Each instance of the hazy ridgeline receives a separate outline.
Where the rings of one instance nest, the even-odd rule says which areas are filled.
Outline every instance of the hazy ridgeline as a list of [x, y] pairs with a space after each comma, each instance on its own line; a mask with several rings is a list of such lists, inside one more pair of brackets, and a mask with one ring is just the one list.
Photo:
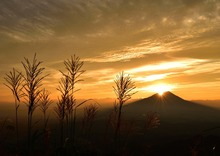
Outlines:
[[[166, 92], [162, 97], [157, 94], [147, 98], [136, 100], [130, 100], [135, 91], [135, 85], [130, 76], [122, 72], [115, 76], [115, 85], [112, 90], [116, 93], [116, 99], [95, 100], [97, 99], [77, 99], [75, 92], [79, 91], [80, 86], [74, 86], [83, 79], [79, 77], [86, 71], [82, 69], [83, 63], [79, 57], [74, 56], [64, 62], [65, 71], [60, 71], [62, 76], [57, 87], [59, 94], [59, 98], [53, 101], [45, 107], [45, 112], [38, 106], [42, 104], [43, 94], [45, 90], [44, 85], [41, 81], [45, 76], [43, 73], [44, 68], [38, 66], [43, 62], [38, 62], [35, 55], [32, 62], [25, 58], [26, 63], [23, 63], [25, 71], [22, 76], [25, 82], [21, 87], [23, 90], [22, 94], [16, 94], [15, 90], [11, 89], [14, 96], [19, 102], [19, 106], [17, 110], [18, 127], [19, 138], [15, 134], [15, 112], [14, 103], [4, 103], [0, 104], [0, 152], [4, 155], [89, 155], [159, 155], [163, 154], [174, 155], [200, 155], [215, 155], [220, 154], [220, 110], [205, 106], [185, 100], [175, 95], [170, 92]], [[19, 144], [15, 144], [17, 139]]]
[[[102, 119], [103, 121], [103, 113], [101, 112], [104, 112], [104, 119], [105, 117], [107, 121], [107, 118], [114, 104], [115, 99], [95, 99], [93, 100], [99, 104], [98, 111], [96, 118], [97, 119]], [[14, 125], [14, 118], [15, 114], [14, 107], [14, 103], [10, 102], [6, 102], [4, 103], [0, 103], [0, 120], [2, 121], [9, 118]], [[58, 124], [58, 120], [54, 111], [54, 109], [56, 106], [57, 101], [53, 101], [49, 107], [47, 111], [47, 115], [49, 116], [48, 124], [51, 125], [49, 124], [55, 125], [53, 124]], [[19, 120], [19, 125], [27, 125], [27, 107], [25, 103], [21, 103], [19, 109], [18, 108]], [[43, 114], [39, 107], [34, 111], [33, 118], [34, 122], [39, 121], [38, 125], [44, 126], [43, 125]], [[85, 106], [89, 106], [90, 105], [89, 101], [88, 103], [78, 109], [77, 114], [78, 120], [82, 121], [84, 114], [84, 110], [83, 110]], [[78, 99], [79, 103], [85, 100], [83, 100]], [[105, 113], [105, 110], [106, 111], [108, 112]]]

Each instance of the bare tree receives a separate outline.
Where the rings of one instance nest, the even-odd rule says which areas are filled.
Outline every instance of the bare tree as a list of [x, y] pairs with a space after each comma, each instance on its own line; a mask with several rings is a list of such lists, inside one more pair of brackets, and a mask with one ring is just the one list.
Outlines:
[[16, 147], [18, 148], [19, 135], [18, 128], [18, 111], [20, 104], [20, 99], [23, 95], [22, 91], [23, 87], [23, 81], [21, 72], [19, 72], [13, 68], [13, 70], [8, 73], [10, 74], [6, 74], [6, 77], [4, 78], [6, 82], [6, 84], [4, 83], [7, 87], [11, 90], [14, 97], [15, 105], [15, 120], [16, 126], [15, 124], [16, 132]]
[[115, 141], [116, 143], [120, 134], [121, 117], [122, 108], [126, 101], [127, 101], [132, 98], [130, 97], [136, 93], [136, 92], [132, 91], [136, 88], [134, 83], [129, 75], [125, 75], [124, 72], [122, 72], [117, 75], [114, 81], [116, 86], [113, 86], [114, 91], [117, 97], [117, 106], [116, 104], [117, 108], [118, 106], [117, 111], [116, 127], [115, 132]]
[[43, 63], [39, 61], [38, 61], [36, 57], [36, 52], [33, 59], [31, 63], [27, 58], [24, 58], [24, 62], [21, 62], [23, 66], [25, 71], [25, 75], [23, 75], [24, 81], [24, 93], [26, 102], [28, 109], [28, 154], [30, 154], [32, 146], [32, 116], [34, 111], [38, 105], [40, 99], [40, 95], [42, 91], [41, 87], [42, 85], [42, 80], [48, 75], [42, 76], [42, 75], [44, 68], [43, 68], [39, 66]]

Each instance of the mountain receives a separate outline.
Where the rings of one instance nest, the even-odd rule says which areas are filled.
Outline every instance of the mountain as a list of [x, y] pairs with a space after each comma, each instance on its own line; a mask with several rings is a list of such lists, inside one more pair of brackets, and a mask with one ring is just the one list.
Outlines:
[[219, 109], [220, 111], [220, 100], [193, 100], [193, 102], [208, 106]]
[[[121, 136], [121, 144], [125, 144], [126, 148], [134, 150], [133, 155], [145, 155], [143, 151], [147, 150], [146, 155], [182, 155], [193, 155], [190, 153], [194, 147], [201, 148], [204, 152], [204, 148], [208, 150], [212, 149], [214, 146], [219, 147], [218, 140], [220, 143], [220, 111], [216, 109], [193, 102], [188, 101], [170, 92], [165, 92], [162, 97], [158, 94], [155, 94], [149, 97], [126, 104], [122, 107], [121, 126], [120, 132]], [[104, 132], [101, 137], [110, 135], [109, 139], [111, 140], [114, 133], [114, 115], [111, 121], [109, 119], [109, 115], [113, 108], [109, 109], [106, 109], [98, 113], [97, 120], [94, 122], [95, 132]], [[148, 120], [150, 112], [155, 112], [159, 115], [160, 123], [158, 126], [158, 118], [150, 118], [153, 120]], [[210, 135], [212, 139], [208, 140]], [[204, 155], [210, 155], [209, 153]]]
[[161, 121], [165, 121], [171, 123], [185, 123], [200, 122], [204, 123], [205, 122], [218, 122], [220, 126], [220, 111], [216, 109], [196, 103], [185, 100], [172, 93], [168, 91], [169, 92], [165, 92], [162, 96], [158, 94], [155, 94], [147, 98], [136, 101], [128, 104], [123, 107], [124, 116], [127, 118], [140, 119], [140, 120], [144, 118], [148, 112], [154, 112], [158, 113], [161, 119]]

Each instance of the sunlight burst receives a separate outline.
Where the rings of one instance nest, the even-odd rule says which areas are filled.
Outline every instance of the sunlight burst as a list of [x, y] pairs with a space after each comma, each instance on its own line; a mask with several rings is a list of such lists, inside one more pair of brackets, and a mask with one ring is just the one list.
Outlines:
[[157, 93], [161, 96], [165, 93], [163, 92], [171, 91], [173, 91], [171, 90], [175, 87], [173, 85], [167, 84], [158, 84], [150, 86], [146, 89], [152, 92], [156, 92]]

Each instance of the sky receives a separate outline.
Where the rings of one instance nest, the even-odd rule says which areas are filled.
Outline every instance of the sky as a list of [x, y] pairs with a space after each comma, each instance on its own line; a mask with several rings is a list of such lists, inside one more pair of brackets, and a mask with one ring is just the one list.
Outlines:
[[43, 81], [45, 88], [51, 92], [51, 98], [56, 99], [59, 95], [57, 89], [59, 80], [61, 76], [59, 70], [65, 71], [63, 61], [70, 58], [71, 55], [78, 55], [84, 63], [83, 67], [86, 71], [82, 76], [83, 82], [78, 83], [77, 88], [82, 89], [76, 93], [76, 98], [116, 98], [113, 89], [115, 76], [122, 71], [130, 75], [136, 86], [137, 93], [132, 98], [144, 98], [153, 94], [161, 85], [165, 86], [174, 93], [186, 99], [190, 100], [207, 99], [212, 100], [219, 99], [220, 85], [220, 0], [19, 0], [0, 0], [0, 7], [0, 101], [8, 101], [13, 100], [10, 90], [3, 84], [5, 76], [13, 67], [20, 71], [24, 71], [21, 64], [25, 57], [32, 59], [35, 53], [45, 69], [44, 73], [49, 75]]

